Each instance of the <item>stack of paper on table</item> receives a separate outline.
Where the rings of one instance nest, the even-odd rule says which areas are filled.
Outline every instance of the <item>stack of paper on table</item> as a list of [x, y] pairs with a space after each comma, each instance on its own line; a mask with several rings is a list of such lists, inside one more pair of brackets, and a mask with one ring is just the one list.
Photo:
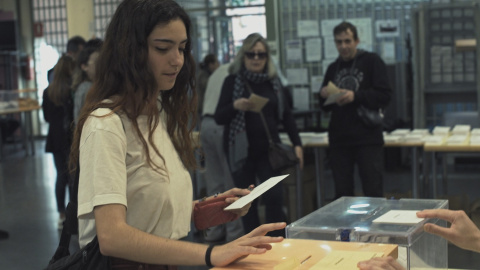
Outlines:
[[470, 145], [474, 145], [476, 146], [480, 145], [480, 135], [471, 135], [470, 140]]
[[436, 135], [444, 135], [444, 136], [448, 135], [450, 131], [450, 127], [442, 126], [436, 126], [433, 130], [433, 134]]
[[239, 269], [260, 270], [268, 269], [281, 270], [304, 269], [320, 269], [324, 270], [357, 269], [357, 262], [376, 257], [391, 256], [398, 259], [398, 245], [354, 242], [329, 241], [296, 239], [284, 239], [281, 243], [272, 243], [272, 249], [263, 254], [251, 255], [242, 260], [233, 263], [225, 267], [216, 267], [212, 269]]
[[310, 138], [310, 143], [328, 143], [328, 132], [322, 132], [318, 133], [314, 133]]
[[391, 132], [390, 131], [390, 135], [393, 135], [404, 136], [410, 133], [410, 129], [397, 129], [395, 130]]
[[448, 137], [446, 141], [447, 145], [466, 145], [468, 142], [468, 135], [463, 135], [463, 134], [461, 135], [453, 135]]
[[471, 127], [470, 125], [455, 125], [453, 129], [452, 130], [452, 134], [455, 135], [468, 135], [470, 133]]
[[427, 129], [414, 129], [409, 133], [414, 134], [420, 134], [425, 136], [430, 134], [429, 130]]
[[287, 133], [279, 133], [279, 135], [281, 142], [287, 144], [291, 144], [291, 142]]
[[427, 136], [426, 135], [421, 133], [408, 133], [410, 134], [406, 134], [403, 138], [403, 141], [406, 142], [414, 143], [415, 142], [422, 142], [423, 137]]
[[473, 128], [471, 131], [471, 135], [473, 136], [480, 135], [480, 128]]
[[384, 134], [383, 137], [385, 142], [388, 143], [397, 143], [402, 141], [403, 136], [398, 135]]
[[441, 145], [445, 143], [447, 136], [445, 135], [427, 135], [422, 138], [422, 140], [425, 144], [432, 145]]

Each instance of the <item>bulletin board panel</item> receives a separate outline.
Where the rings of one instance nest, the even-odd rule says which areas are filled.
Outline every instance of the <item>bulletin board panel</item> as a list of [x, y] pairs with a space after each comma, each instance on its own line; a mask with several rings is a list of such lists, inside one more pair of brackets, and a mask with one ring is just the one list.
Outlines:
[[[431, 2], [427, 0], [327, 0], [323, 1], [313, 0], [279, 0], [279, 54], [281, 66], [288, 79], [294, 100], [295, 109], [312, 109], [320, 107], [316, 95], [320, 89], [324, 74], [329, 64], [333, 62], [338, 55], [333, 39], [333, 27], [344, 20], [349, 21], [357, 26], [360, 40], [359, 48], [378, 53], [387, 64], [396, 66], [395, 71], [395, 81], [397, 85], [392, 85], [396, 92], [395, 101], [400, 104], [412, 104], [412, 98], [405, 89], [406, 73], [404, 66], [407, 61], [408, 55], [406, 40], [412, 31], [410, 18], [412, 10], [424, 3]], [[395, 112], [403, 118], [411, 117], [405, 108], [409, 106], [403, 106]], [[328, 122], [328, 115], [322, 117], [322, 122]], [[306, 88], [309, 95], [304, 95]]]

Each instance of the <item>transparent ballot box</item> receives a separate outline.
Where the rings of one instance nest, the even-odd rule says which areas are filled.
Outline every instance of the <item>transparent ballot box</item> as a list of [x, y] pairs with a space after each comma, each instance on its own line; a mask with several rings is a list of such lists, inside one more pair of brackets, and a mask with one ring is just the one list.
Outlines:
[[425, 223], [433, 223], [443, 227], [447, 227], [447, 222], [439, 219], [428, 219], [415, 223], [402, 224], [384, 223], [378, 223], [373, 221], [391, 210], [404, 210], [417, 211], [425, 209], [448, 209], [448, 200], [420, 199], [410, 199], [390, 200], [383, 198], [355, 197], [343, 197], [286, 226], [286, 237], [296, 239], [309, 239], [333, 241], [333, 240], [342, 241], [394, 244], [398, 244], [398, 261], [407, 269], [435, 268], [442, 269], [448, 269], [448, 242], [443, 238], [424, 232], [423, 227]]

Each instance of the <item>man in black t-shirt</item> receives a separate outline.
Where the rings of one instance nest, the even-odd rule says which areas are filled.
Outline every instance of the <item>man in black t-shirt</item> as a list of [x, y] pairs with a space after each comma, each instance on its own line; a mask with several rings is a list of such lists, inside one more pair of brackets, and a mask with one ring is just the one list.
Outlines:
[[[335, 183], [335, 199], [344, 196], [354, 196], [354, 168], [357, 164], [362, 184], [364, 196], [375, 197], [383, 197], [383, 142], [382, 126], [369, 127], [362, 122], [357, 111], [360, 106], [375, 112], [389, 104], [392, 92], [387, 76], [385, 62], [376, 54], [356, 48], [360, 41], [355, 26], [347, 22], [342, 22], [334, 28], [334, 39], [339, 56], [328, 68], [325, 74], [320, 95], [321, 108], [332, 113], [328, 130], [329, 136], [329, 159]], [[323, 105], [329, 94], [327, 85], [331, 81], [343, 94], [336, 98], [335, 102], [328, 105]]]

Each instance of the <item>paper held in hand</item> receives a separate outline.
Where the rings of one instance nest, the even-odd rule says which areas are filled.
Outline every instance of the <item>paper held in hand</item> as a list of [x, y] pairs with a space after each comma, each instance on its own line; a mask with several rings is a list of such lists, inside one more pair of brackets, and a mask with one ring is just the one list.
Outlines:
[[324, 105], [328, 105], [336, 102], [337, 98], [345, 94], [345, 92], [341, 92], [339, 88], [334, 84], [330, 81], [329, 82], [327, 86], [328, 97], [324, 103]]
[[260, 112], [265, 105], [269, 100], [270, 99], [266, 98], [260, 96], [253, 93], [252, 93], [249, 98], [249, 101], [253, 103], [254, 107], [250, 110], [256, 112]]
[[253, 189], [249, 194], [240, 198], [233, 203], [228, 206], [224, 209], [225, 211], [232, 210], [237, 210], [242, 208], [249, 203], [274, 186], [282, 180], [286, 178], [289, 174], [280, 176], [274, 177], [272, 177]]

